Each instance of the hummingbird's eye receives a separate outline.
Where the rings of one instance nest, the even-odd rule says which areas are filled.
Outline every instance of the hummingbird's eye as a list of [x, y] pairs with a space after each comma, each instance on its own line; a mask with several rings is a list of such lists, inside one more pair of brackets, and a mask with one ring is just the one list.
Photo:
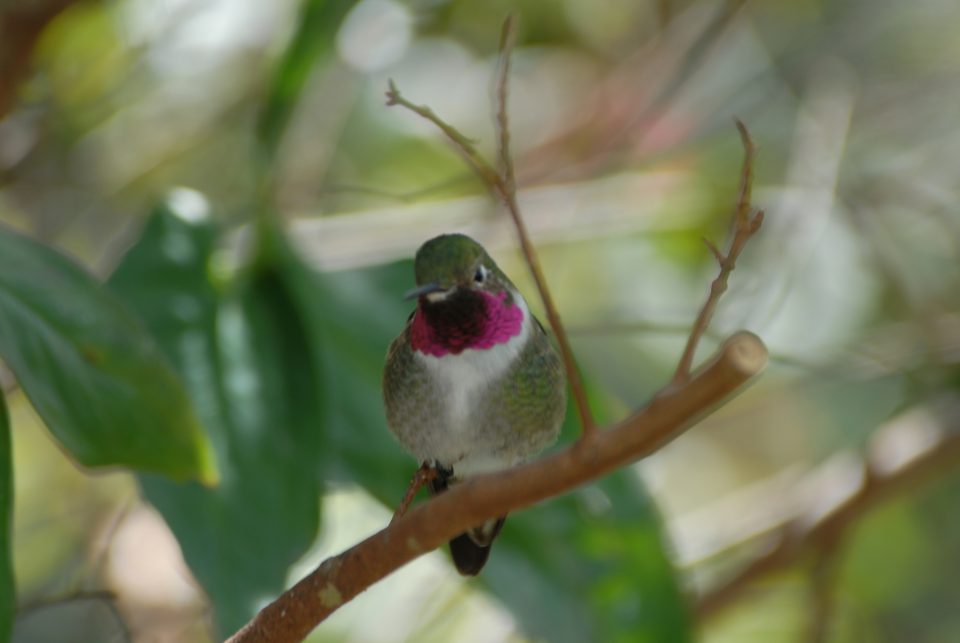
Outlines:
[[481, 265], [477, 267], [474, 277], [474, 281], [478, 284], [482, 284], [485, 280], [486, 276], [486, 269]]

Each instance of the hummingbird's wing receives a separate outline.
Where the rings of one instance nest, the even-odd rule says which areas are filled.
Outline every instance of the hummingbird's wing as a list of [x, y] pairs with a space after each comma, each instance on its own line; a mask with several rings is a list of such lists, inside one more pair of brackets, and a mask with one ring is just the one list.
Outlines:
[[433, 388], [427, 370], [421, 362], [414, 358], [410, 343], [410, 323], [389, 346], [382, 378], [382, 389], [388, 426], [402, 445], [421, 462], [426, 462], [436, 455], [432, 453], [430, 436], [438, 430], [437, 425], [443, 417], [438, 396], [431, 392]]
[[561, 361], [541, 324], [533, 317], [536, 323], [526, 345], [486, 404], [487, 417], [485, 423], [489, 426], [503, 425], [496, 435], [496, 441], [502, 444], [501, 449], [510, 461], [517, 463], [528, 460], [556, 441], [566, 410], [566, 380]]

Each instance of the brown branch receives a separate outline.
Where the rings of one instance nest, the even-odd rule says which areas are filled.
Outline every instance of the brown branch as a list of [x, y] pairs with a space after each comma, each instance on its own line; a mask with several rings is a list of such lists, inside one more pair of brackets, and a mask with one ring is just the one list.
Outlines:
[[509, 15], [503, 26], [500, 55], [495, 85], [497, 97], [498, 158], [501, 170], [497, 170], [476, 151], [472, 141], [439, 117], [428, 107], [411, 103], [402, 96], [392, 80], [388, 83], [387, 106], [400, 105], [436, 125], [450, 141], [491, 192], [503, 202], [514, 223], [525, 260], [531, 272], [552, 330], [556, 338], [585, 437], [591, 435], [596, 427], [567, 335], [546, 283], [535, 248], [530, 240], [516, 197], [516, 185], [513, 162], [509, 146], [510, 137], [507, 111], [508, 79], [514, 36], [514, 17]]
[[721, 271], [711, 284], [709, 294], [695, 321], [672, 381], [674, 385], [682, 384], [689, 376], [698, 343], [708, 327], [720, 298], [727, 289], [730, 273], [734, 270], [737, 258], [749, 239], [758, 231], [763, 221], [764, 213], [761, 209], [751, 216], [751, 196], [755, 147], [746, 126], [738, 119], [736, 123], [744, 149], [744, 157], [737, 200], [731, 227], [731, 239], [729, 248], [725, 256], [710, 240], [704, 240], [708, 248], [717, 260]]
[[[708, 618], [739, 599], [754, 582], [767, 575], [795, 564], [807, 555], [819, 556], [833, 551], [852, 526], [880, 501], [912, 489], [935, 473], [960, 466], [960, 405], [956, 405], [945, 413], [940, 412], [941, 436], [932, 442], [923, 442], [921, 451], [905, 461], [891, 466], [875, 455], [861, 463], [863, 475], [861, 484], [825, 514], [821, 511], [797, 515], [779, 528], [775, 534], [775, 544], [764, 553], [755, 558], [730, 578], [703, 594], [697, 601], [696, 612], [701, 619]], [[911, 425], [904, 426], [904, 433], [910, 433]]]
[[597, 431], [590, 440], [582, 440], [560, 452], [530, 464], [494, 474], [475, 477], [414, 508], [402, 518], [348, 550], [323, 562], [319, 567], [259, 613], [250, 623], [229, 639], [229, 643], [285, 643], [301, 640], [320, 622], [359, 593], [408, 562], [436, 548], [471, 526], [563, 493], [650, 454], [680, 434], [739, 388], [766, 365], [766, 350], [762, 342], [752, 333], [740, 332], [727, 340], [712, 361], [681, 386], [673, 387], [654, 398], [652, 402], [609, 430]]

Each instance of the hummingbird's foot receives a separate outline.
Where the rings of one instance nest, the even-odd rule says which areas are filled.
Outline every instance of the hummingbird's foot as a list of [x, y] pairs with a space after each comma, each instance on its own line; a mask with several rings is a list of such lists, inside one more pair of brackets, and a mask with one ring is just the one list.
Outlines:
[[418, 491], [423, 487], [431, 483], [441, 475], [441, 471], [434, 463], [424, 462], [416, 471], [410, 483], [403, 499], [394, 514], [391, 523], [401, 518], [409, 507]]

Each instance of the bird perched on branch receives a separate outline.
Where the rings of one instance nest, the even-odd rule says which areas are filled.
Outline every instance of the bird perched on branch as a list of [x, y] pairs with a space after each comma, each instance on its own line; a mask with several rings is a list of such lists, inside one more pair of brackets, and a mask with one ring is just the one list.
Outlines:
[[[527, 461], [556, 440], [566, 411], [566, 385], [561, 363], [541, 324], [534, 318], [522, 296], [481, 245], [463, 234], [438, 235], [421, 246], [415, 257], [416, 286], [406, 296], [418, 302], [403, 331], [389, 346], [383, 378], [383, 390], [388, 426], [404, 447], [432, 472], [430, 491], [434, 495], [469, 477], [505, 469]], [[460, 574], [476, 575], [486, 562], [492, 542], [502, 528], [505, 516], [470, 529], [450, 542], [451, 555]]]

